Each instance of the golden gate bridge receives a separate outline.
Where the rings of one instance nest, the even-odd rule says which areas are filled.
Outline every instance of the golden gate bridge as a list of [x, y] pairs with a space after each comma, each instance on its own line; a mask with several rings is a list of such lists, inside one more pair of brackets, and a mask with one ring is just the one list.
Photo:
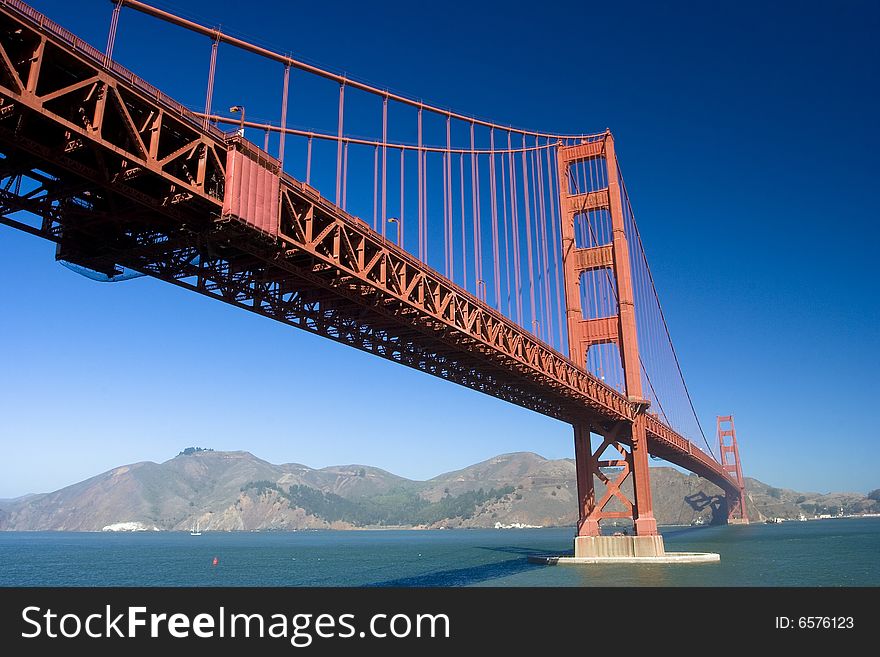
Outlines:
[[[652, 510], [648, 456], [659, 457], [710, 480], [726, 493], [729, 521], [747, 522], [742, 471], [731, 416], [718, 417], [716, 459], [698, 420], [667, 326], [610, 133], [567, 135], [524, 130], [461, 114], [362, 83], [136, 0], [114, 1], [106, 49], [102, 52], [19, 0], [0, 0], [0, 222], [57, 243], [56, 259], [91, 277], [112, 281], [145, 274], [571, 423], [574, 428], [579, 520], [574, 554], [659, 555], [665, 551]], [[112, 59], [125, 6], [207, 40], [208, 69], [204, 111], [187, 108]], [[278, 120], [247, 120], [246, 102], [219, 113], [213, 103], [215, 83], [222, 70], [221, 47], [242, 49], [279, 66]], [[336, 130], [305, 129], [291, 118], [304, 106], [335, 118]], [[601, 521], [631, 519], [635, 537], [602, 536]]]

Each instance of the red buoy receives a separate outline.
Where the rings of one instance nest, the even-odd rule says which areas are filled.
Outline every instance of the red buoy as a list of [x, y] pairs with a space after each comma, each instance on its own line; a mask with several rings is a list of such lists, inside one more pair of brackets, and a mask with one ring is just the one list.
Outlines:
[[219, 562], [219, 560], [216, 556], [215, 558], [214, 556], [212, 564], [213, 566], [217, 566]]

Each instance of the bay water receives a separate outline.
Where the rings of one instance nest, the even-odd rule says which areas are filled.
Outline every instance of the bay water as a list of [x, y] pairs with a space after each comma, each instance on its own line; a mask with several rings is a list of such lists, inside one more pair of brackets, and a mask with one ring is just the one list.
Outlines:
[[880, 517], [865, 517], [736, 526], [662, 528], [667, 551], [718, 552], [721, 563], [691, 564], [548, 566], [528, 562], [528, 555], [560, 555], [572, 552], [573, 528], [486, 530], [423, 530], [248, 532], [204, 532], [198, 537], [185, 532], [87, 533], [49, 532], [0, 532], [0, 586], [265, 586], [694, 586], [880, 586]]

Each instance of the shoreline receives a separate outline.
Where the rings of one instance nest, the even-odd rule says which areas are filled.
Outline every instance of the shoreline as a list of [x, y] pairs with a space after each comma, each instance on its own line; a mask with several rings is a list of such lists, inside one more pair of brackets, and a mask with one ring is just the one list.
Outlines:
[[[546, 526], [518, 527], [432, 527], [410, 526], [384, 526], [337, 528], [309, 528], [221, 529], [201, 529], [202, 534], [297, 533], [336, 532], [340, 533], [351, 532], [423, 531], [490, 531], [494, 532], [568, 529], [575, 531], [574, 525], [550, 525]], [[137, 529], [122, 529], [110, 530], [106, 529], [90, 530], [44, 529], [0, 529], [0, 533], [11, 534], [15, 533], [30, 534], [41, 533], [64, 534], [178, 534], [185, 535], [190, 533], [190, 529], [165, 529], [150, 527]], [[808, 518], [802, 521], [795, 518], [784, 519], [779, 523], [768, 523], [764, 520], [748, 523], [754, 525], [794, 523], [811, 521], [880, 518], [880, 514], [862, 514], [858, 515], [834, 516], [826, 518]], [[739, 525], [713, 524], [665, 524], [658, 527], [662, 529], [698, 529]]]

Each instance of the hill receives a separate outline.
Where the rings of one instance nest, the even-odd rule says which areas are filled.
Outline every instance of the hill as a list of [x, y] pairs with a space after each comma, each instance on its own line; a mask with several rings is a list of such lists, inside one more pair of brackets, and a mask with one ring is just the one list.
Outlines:
[[[188, 530], [197, 522], [202, 530], [241, 530], [346, 529], [366, 527], [421, 527], [570, 526], [576, 523], [575, 465], [571, 459], [550, 460], [529, 452], [506, 454], [424, 481], [413, 481], [374, 467], [356, 464], [315, 469], [296, 463], [273, 465], [247, 452], [219, 452], [189, 449], [162, 464], [143, 462], [122, 466], [55, 492], [3, 501], [0, 511], [0, 530], [98, 531], [105, 529]], [[656, 518], [660, 524], [709, 523], [725, 517], [726, 509], [720, 491], [709, 482], [669, 467], [653, 467], [651, 476]], [[880, 502], [856, 493], [815, 494], [778, 489], [753, 479], [746, 480], [751, 518], [775, 517], [796, 518], [800, 514], [880, 512]]]

